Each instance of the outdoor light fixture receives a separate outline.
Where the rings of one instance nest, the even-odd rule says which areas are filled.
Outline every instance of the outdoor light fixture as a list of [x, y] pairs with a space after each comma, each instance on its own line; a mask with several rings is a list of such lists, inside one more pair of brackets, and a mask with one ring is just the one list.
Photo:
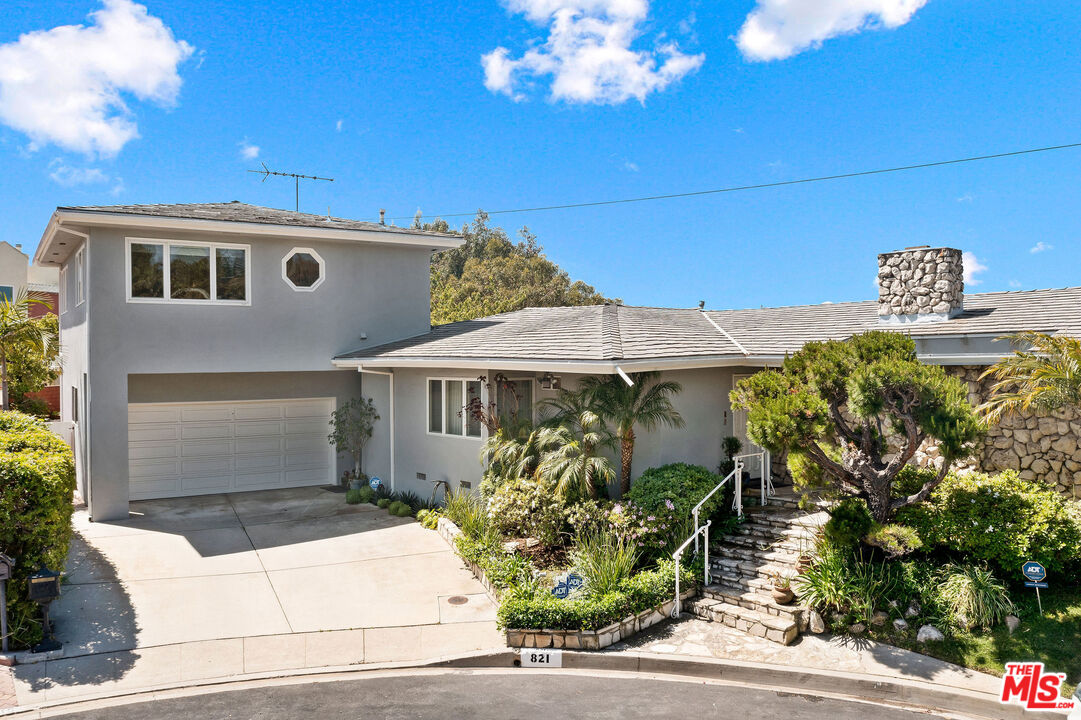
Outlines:
[[9, 650], [9, 645], [6, 608], [6, 590], [7, 582], [11, 577], [14, 566], [14, 560], [8, 556], [0, 553], [0, 652], [7, 653]]
[[41, 606], [43, 615], [43, 637], [41, 642], [33, 648], [33, 652], [47, 652], [60, 649], [62, 644], [51, 638], [51, 628], [49, 620], [49, 604], [60, 596], [60, 573], [42, 567], [29, 577], [29, 599]]
[[549, 372], [543, 375], [540, 379], [541, 388], [547, 390], [557, 390], [561, 389], [561, 379], [559, 376], [555, 376]]

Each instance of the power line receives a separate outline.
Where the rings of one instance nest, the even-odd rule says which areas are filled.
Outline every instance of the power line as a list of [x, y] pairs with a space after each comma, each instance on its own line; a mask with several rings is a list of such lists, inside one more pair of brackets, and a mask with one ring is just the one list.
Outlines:
[[[756, 184], [735, 186], [706, 190], [587, 202], [486, 211], [490, 215], [558, 210], [634, 203], [772, 188], [875, 175], [930, 168], [1031, 154], [1077, 148], [1081, 146], [1081, 142], [961, 158], [862, 171]], [[443, 218], [474, 216], [477, 211], [436, 214], [430, 217]], [[390, 220], [412, 220], [412, 216], [400, 216]]]

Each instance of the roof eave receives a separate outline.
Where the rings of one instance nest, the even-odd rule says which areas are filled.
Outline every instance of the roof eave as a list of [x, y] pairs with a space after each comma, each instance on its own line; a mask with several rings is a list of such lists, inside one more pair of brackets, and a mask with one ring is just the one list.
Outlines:
[[258, 235], [308, 239], [362, 242], [375, 244], [429, 247], [433, 252], [459, 247], [465, 238], [449, 235], [437, 235], [400, 231], [388, 232], [368, 230], [340, 229], [237, 221], [171, 217], [58, 208], [53, 214], [35, 254], [35, 263], [44, 258], [58, 229], [68, 223], [83, 226], [100, 226], [197, 231], [224, 234]]
[[394, 356], [338, 357], [331, 361], [336, 367], [361, 369], [374, 367], [379, 368], [397, 367], [406, 368], [447, 368], [481, 370], [498, 369], [538, 372], [558, 371], [591, 374], [617, 374], [617, 367], [626, 372], [640, 372], [656, 370], [673, 370], [736, 366], [757, 366], [766, 367], [779, 366], [784, 359], [784, 355], [736, 355], [606, 360], [573, 359], [514, 358], [498, 357], [476, 358], [446, 357], [400, 357]]

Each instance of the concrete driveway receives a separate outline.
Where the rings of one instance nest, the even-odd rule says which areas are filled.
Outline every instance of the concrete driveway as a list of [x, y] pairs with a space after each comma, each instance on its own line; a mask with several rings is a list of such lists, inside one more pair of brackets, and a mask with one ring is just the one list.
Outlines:
[[[174, 667], [187, 663], [194, 676], [226, 675], [262, 669], [424, 659], [502, 645], [495, 627], [495, 609], [480, 585], [438, 534], [407, 518], [396, 518], [371, 505], [346, 505], [343, 494], [330, 488], [303, 488], [133, 502], [128, 520], [92, 524], [83, 510], [76, 514], [76, 530], [61, 599], [52, 606], [58, 637], [64, 644], [63, 659], [17, 667], [16, 679], [25, 681], [27, 691], [78, 685], [121, 681], [138, 658], [160, 657], [161, 671], [172, 678]], [[229, 653], [236, 653], [236, 663], [227, 662]], [[147, 672], [158, 680], [159, 669]]]

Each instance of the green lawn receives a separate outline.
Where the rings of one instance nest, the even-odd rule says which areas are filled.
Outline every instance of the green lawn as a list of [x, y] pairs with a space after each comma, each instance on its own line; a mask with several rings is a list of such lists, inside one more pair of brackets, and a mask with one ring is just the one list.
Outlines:
[[882, 640], [970, 668], [999, 675], [1003, 675], [1005, 663], [1013, 661], [1042, 661], [1049, 672], [1066, 672], [1068, 687], [1063, 690], [1066, 695], [1072, 694], [1081, 680], [1081, 587], [1055, 590], [1053, 584], [1051, 589], [1042, 591], [1044, 615], [1040, 616], [1033, 589], [1012, 592], [1022, 624], [1012, 636], [1003, 624], [990, 631], [958, 632], [943, 642], [917, 646], [914, 637], [915, 627], [904, 637], [893, 635], [883, 636]]

